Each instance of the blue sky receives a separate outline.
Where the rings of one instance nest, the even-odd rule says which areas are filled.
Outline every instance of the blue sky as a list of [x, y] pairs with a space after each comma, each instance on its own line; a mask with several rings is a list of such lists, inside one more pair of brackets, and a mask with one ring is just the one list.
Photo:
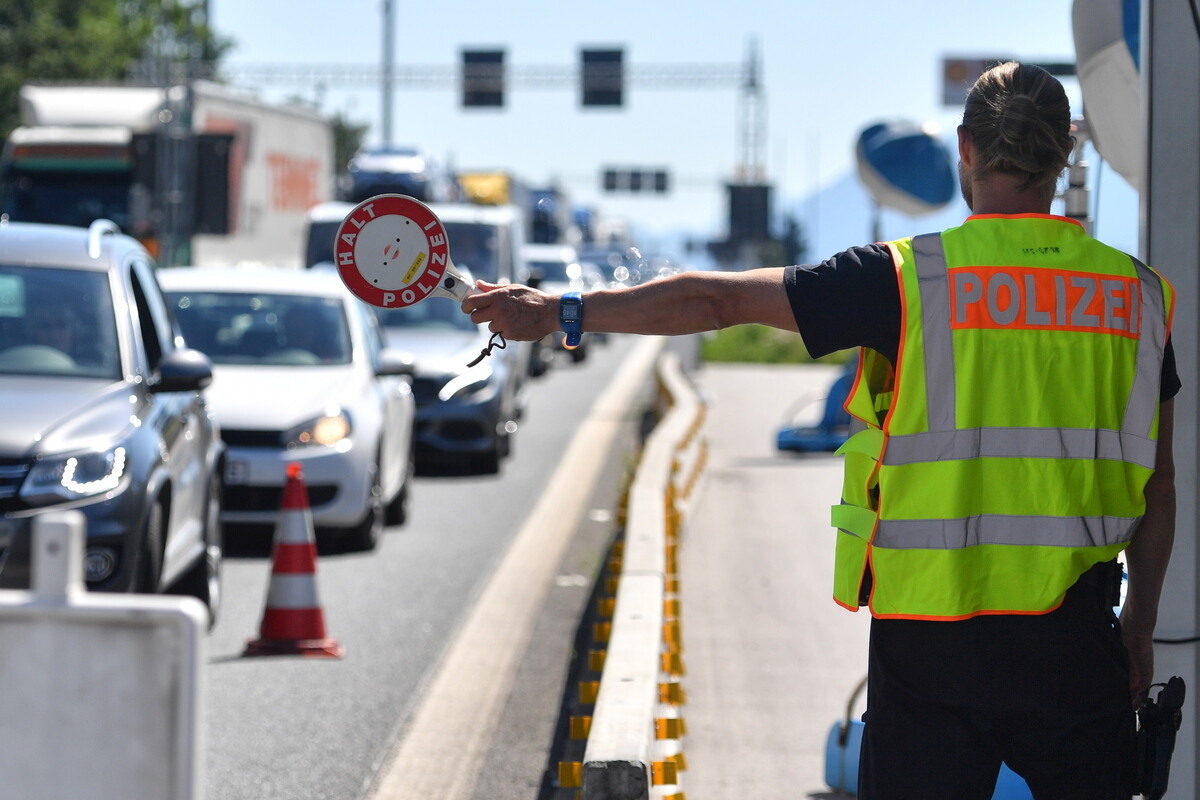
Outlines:
[[[764, 159], [767, 180], [775, 187], [775, 211], [795, 213], [807, 229], [815, 258], [870, 239], [869, 205], [854, 179], [853, 147], [862, 128], [888, 118], [935, 124], [950, 137], [962, 110], [941, 105], [943, 58], [1009, 56], [1032, 61], [1073, 61], [1071, 0], [1011, 0], [1001, 6], [957, 0], [816, 2], [769, 0], [663, 2], [659, 0], [565, 0], [561, 2], [450, 0], [420, 3], [396, 0], [395, 62], [400, 66], [455, 65], [462, 47], [503, 47], [509, 66], [573, 66], [582, 47], [622, 46], [628, 65], [742, 64], [753, 40], [763, 63]], [[393, 143], [415, 145], [463, 169], [507, 169], [533, 183], [558, 182], [576, 203], [593, 205], [609, 216], [626, 218], [649, 239], [683, 229], [704, 240], [725, 234], [725, 182], [733, 178], [739, 162], [740, 92], [734, 87], [672, 89], [628, 87], [622, 109], [581, 109], [576, 88], [512, 87], [504, 110], [461, 110], [456, 87], [397, 86], [394, 96]], [[230, 65], [276, 63], [379, 64], [383, 55], [382, 0], [209, 0], [211, 23], [237, 45], [226, 60]], [[382, 140], [380, 88], [337, 83], [322, 87], [273, 84], [252, 87], [267, 97], [303, 96], [370, 126], [368, 144]], [[1136, 195], [1114, 171], [1102, 169], [1097, 233], [1118, 247], [1136, 248]], [[666, 167], [674, 186], [668, 196], [618, 197], [601, 192], [599, 176], [604, 165]], [[956, 203], [943, 213], [915, 219], [889, 213], [884, 215], [884, 238], [932, 229], [961, 219], [966, 207]], [[1078, 86], [1065, 80], [1074, 105], [1080, 106]]]

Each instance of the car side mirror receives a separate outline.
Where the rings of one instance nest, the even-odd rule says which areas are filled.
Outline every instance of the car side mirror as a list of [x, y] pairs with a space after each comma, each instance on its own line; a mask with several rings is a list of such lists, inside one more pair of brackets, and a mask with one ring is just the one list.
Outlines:
[[198, 391], [208, 386], [212, 380], [212, 364], [208, 356], [197, 350], [189, 348], [179, 348], [165, 354], [160, 361], [153, 380], [148, 387], [151, 392], [171, 392]]

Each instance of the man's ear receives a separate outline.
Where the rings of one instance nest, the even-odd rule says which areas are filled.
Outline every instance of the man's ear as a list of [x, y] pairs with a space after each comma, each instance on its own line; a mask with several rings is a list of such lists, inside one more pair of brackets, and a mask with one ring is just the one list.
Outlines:
[[962, 124], [957, 127], [959, 157], [963, 164], [968, 170], [973, 166], [974, 146], [973, 139], [967, 129]]

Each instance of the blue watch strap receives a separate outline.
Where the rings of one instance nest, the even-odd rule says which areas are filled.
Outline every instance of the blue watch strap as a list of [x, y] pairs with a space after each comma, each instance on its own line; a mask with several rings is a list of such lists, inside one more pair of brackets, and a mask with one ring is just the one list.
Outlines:
[[583, 301], [579, 291], [566, 292], [560, 297], [559, 308], [559, 323], [566, 336], [564, 344], [569, 348], [575, 348], [581, 343], [582, 333]]

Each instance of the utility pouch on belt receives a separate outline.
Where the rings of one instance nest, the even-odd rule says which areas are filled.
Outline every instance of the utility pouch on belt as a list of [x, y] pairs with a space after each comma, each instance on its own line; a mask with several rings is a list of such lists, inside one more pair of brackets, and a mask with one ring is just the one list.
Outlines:
[[1185, 684], [1182, 678], [1174, 676], [1165, 684], [1154, 684], [1161, 687], [1157, 700], [1148, 696], [1137, 712], [1138, 727], [1137, 738], [1138, 763], [1136, 792], [1142, 794], [1148, 800], [1159, 800], [1167, 791], [1170, 763], [1182, 717], [1181, 708], [1185, 698]]

